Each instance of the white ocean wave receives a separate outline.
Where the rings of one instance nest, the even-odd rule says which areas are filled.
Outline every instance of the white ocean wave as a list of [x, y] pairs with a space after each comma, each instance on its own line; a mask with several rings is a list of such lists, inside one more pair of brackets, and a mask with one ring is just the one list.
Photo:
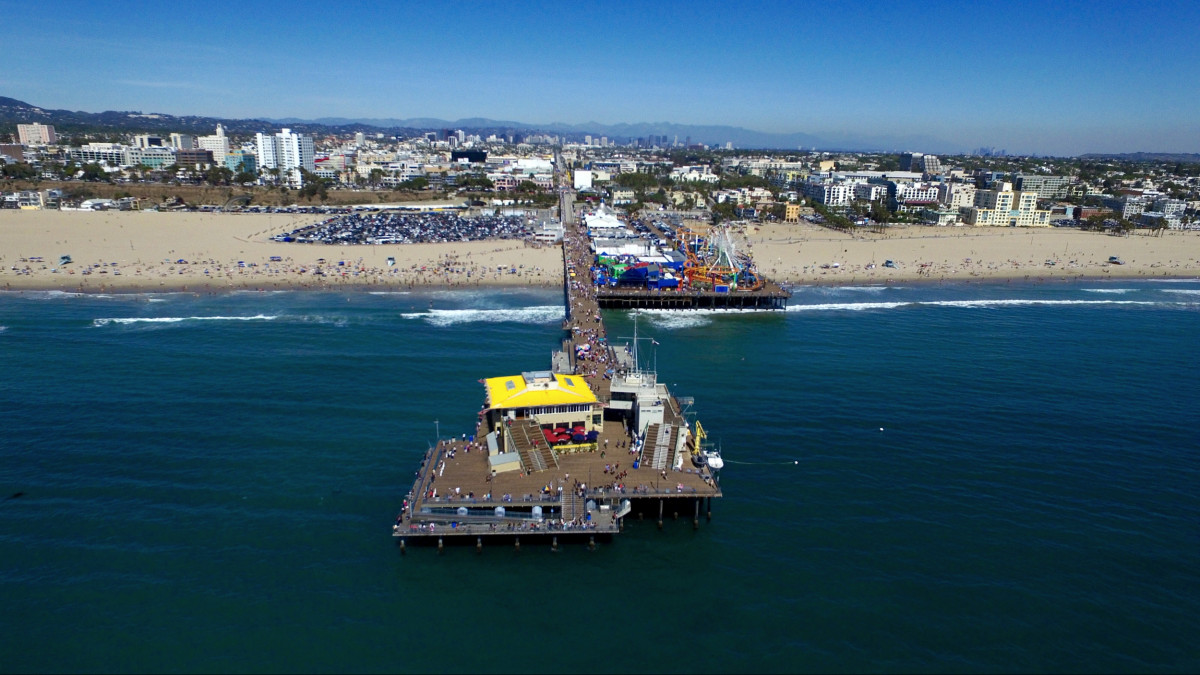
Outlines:
[[24, 298], [31, 299], [53, 299], [70, 298], [89, 297], [89, 294], [76, 292], [70, 292], [58, 290], [12, 290], [3, 292], [9, 294], [18, 295]]
[[1162, 289], [1161, 288], [1162, 292], [1179, 294], [1188, 295], [1195, 295], [1200, 296], [1200, 289]]
[[833, 303], [799, 305], [789, 305], [786, 311], [854, 311], [892, 309], [907, 306], [978, 308], [1017, 306], [1094, 305], [1152, 305], [1165, 304], [1150, 301], [1104, 300], [1061, 300], [1039, 299], [992, 299], [990, 300], [957, 300], [894, 302]]
[[675, 330], [699, 327], [711, 324], [713, 313], [701, 310], [690, 311], [685, 309], [671, 313], [647, 313], [651, 324], [658, 328], [666, 330]]
[[768, 315], [772, 314], [777, 310], [765, 309], [714, 308], [701, 308], [699, 309], [672, 309], [668, 310], [652, 309], [637, 310], [636, 314], [640, 317], [646, 317], [650, 323], [657, 327], [669, 330], [697, 327], [711, 324], [714, 317], [723, 316], [731, 316]]
[[432, 309], [427, 311], [400, 314], [403, 318], [424, 320], [432, 325], [440, 327], [470, 323], [501, 323], [506, 322], [543, 324], [561, 322], [565, 317], [565, 308], [560, 305], [551, 305], [506, 309], [466, 309], [450, 310]]
[[898, 289], [902, 287], [894, 287], [883, 285], [878, 285], [876, 286], [848, 286], [826, 287], [831, 292], [843, 291], [852, 292], [865, 292], [876, 293], [891, 289]]
[[786, 311], [825, 311], [836, 310], [859, 311], [877, 309], [891, 309], [907, 305], [920, 304], [911, 302], [864, 302], [862, 303], [830, 303], [795, 305], [789, 305]]
[[276, 320], [277, 316], [260, 314], [252, 316], [203, 316], [181, 317], [142, 317], [120, 318], [98, 318], [93, 320], [93, 326], [99, 327], [114, 324], [122, 325], [139, 323], [170, 324], [191, 321], [266, 321]]
[[1108, 294], [1123, 294], [1137, 291], [1139, 289], [1121, 288], [1114, 288], [1110, 289], [1104, 288], [1087, 288], [1085, 289], [1080, 289], [1086, 292]]

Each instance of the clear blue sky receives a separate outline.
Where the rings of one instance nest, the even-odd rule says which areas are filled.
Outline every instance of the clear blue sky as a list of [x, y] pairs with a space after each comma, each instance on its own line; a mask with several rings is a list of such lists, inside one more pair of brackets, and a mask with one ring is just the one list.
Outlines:
[[1088, 152], [1200, 152], [1200, 0], [1149, 2], [854, 2], [673, 3], [571, 2], [292, 2], [269, 7], [253, 2], [0, 2], [5, 21], [0, 94], [45, 107], [88, 111], [129, 110], [228, 117], [385, 117], [492, 118], [534, 123], [564, 122], [724, 124], [771, 132], [801, 132], [824, 136], [930, 136], [968, 150], [985, 145], [1020, 153], [1071, 155]]

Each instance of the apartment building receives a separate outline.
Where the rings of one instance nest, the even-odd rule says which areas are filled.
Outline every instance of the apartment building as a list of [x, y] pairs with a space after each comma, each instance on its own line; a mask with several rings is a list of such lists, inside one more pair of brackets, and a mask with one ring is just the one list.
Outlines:
[[1016, 174], [1014, 178], [1016, 190], [1036, 193], [1039, 199], [1047, 200], [1058, 199], [1064, 199], [1068, 196], [1075, 179], [1069, 176], [1062, 176], [1027, 174]]
[[55, 129], [52, 125], [35, 124], [17, 124], [19, 143], [26, 145], [52, 145], [57, 143], [57, 137]]
[[977, 191], [974, 205], [963, 210], [966, 224], [977, 226], [1050, 227], [1050, 211], [1037, 209], [1037, 193], [1013, 191], [1011, 182], [999, 182], [994, 189]]

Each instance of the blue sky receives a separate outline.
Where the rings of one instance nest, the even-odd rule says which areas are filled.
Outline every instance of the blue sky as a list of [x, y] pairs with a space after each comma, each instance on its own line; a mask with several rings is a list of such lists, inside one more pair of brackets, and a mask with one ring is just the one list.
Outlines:
[[966, 150], [988, 145], [1015, 153], [1070, 155], [1088, 152], [1200, 152], [1200, 2], [889, 2], [669, 2], [652, 5], [618, 2], [297, 2], [275, 5], [218, 1], [169, 3], [19, 2], [0, 0], [0, 16], [6, 16], [0, 94], [45, 107], [88, 111], [129, 110], [228, 117], [385, 117], [492, 118], [534, 123], [562, 122], [724, 124], [771, 132], [803, 132], [825, 137], [926, 136]]

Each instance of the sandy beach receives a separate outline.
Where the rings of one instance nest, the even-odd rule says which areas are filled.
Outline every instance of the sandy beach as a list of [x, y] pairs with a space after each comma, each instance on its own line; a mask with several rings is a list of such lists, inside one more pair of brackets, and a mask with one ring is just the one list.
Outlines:
[[[90, 292], [181, 290], [204, 291], [260, 289], [266, 290], [352, 287], [393, 288], [477, 286], [559, 286], [562, 280], [561, 246], [536, 246], [513, 240], [477, 241], [456, 243], [353, 246], [272, 242], [271, 237], [323, 219], [315, 215], [178, 213], [159, 212], [81, 212], [47, 211], [0, 211], [0, 289], [50, 289]], [[59, 265], [61, 255], [70, 255], [72, 263]]]
[[[1200, 277], [1200, 232], [1165, 232], [1160, 236], [1141, 234], [1117, 236], [1068, 228], [1030, 228], [898, 226], [889, 229], [888, 233], [851, 235], [810, 224], [769, 224], [747, 229], [746, 240], [761, 273], [780, 282], [846, 284], [925, 280], [938, 281], [1087, 278]], [[1110, 255], [1124, 260], [1122, 266], [1109, 263]], [[889, 259], [896, 267], [884, 267]]]
[[[312, 215], [46, 211], [0, 211], [0, 288], [9, 290], [44, 289], [91, 292], [178, 290], [208, 291], [361, 287], [384, 288], [479, 286], [559, 286], [562, 282], [561, 248], [507, 240], [429, 244], [342, 246], [274, 242], [269, 237], [321, 219]], [[783, 283], [851, 284], [917, 281], [1138, 277], [1200, 277], [1200, 232], [1172, 232], [1118, 236], [1064, 229], [896, 227], [886, 233], [853, 236], [804, 223], [749, 226], [745, 238], [761, 273]], [[1109, 264], [1109, 256], [1120, 256], [1124, 265]], [[72, 257], [71, 264], [59, 265], [62, 254]]]

